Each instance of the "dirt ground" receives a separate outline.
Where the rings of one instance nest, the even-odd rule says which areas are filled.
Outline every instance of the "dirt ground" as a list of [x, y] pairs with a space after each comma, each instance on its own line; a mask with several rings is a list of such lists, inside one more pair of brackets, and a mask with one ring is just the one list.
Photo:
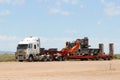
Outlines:
[[55, 62], [1, 62], [0, 65], [0, 80], [120, 80], [120, 60], [114, 60], [110, 61], [73, 61]]

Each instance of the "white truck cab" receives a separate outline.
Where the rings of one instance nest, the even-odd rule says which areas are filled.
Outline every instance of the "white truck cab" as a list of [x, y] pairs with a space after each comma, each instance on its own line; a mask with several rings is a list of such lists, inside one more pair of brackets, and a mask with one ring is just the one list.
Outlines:
[[19, 61], [28, 60], [32, 60], [36, 58], [34, 57], [40, 53], [40, 39], [37, 37], [33, 37], [31, 36], [26, 38], [25, 39], [18, 42], [17, 50], [15, 54], [16, 59]]

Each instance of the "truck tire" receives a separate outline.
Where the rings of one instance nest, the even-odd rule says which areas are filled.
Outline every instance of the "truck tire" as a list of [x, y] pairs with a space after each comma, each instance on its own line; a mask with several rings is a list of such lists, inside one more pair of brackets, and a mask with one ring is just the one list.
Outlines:
[[47, 58], [44, 58], [43, 61], [46, 62], [47, 60]]
[[43, 61], [46, 62], [47, 61], [47, 57], [45, 56], [44, 55]]
[[35, 61], [34, 60], [34, 59], [32, 55], [30, 56], [29, 57], [29, 62]]

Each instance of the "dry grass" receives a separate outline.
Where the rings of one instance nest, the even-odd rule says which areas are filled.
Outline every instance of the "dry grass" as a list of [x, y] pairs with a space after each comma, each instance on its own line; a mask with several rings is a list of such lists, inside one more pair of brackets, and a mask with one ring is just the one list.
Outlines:
[[120, 59], [120, 54], [114, 54], [114, 59]]
[[10, 54], [4, 53], [6, 54], [0, 54], [0, 62], [6, 62], [15, 61], [15, 55], [14, 54]]

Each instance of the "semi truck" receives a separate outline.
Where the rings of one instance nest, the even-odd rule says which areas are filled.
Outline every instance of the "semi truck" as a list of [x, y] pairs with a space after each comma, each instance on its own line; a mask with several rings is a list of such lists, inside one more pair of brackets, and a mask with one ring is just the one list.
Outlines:
[[65, 47], [60, 50], [59, 50], [56, 48], [51, 48], [47, 50], [45, 48], [41, 48], [40, 45], [40, 38], [36, 37], [35, 37], [29, 36], [31, 37], [28, 37], [18, 42], [17, 49], [15, 53], [15, 56], [16, 60], [21, 62], [24, 61], [31, 61], [29, 62], [34, 61], [63, 61], [71, 59], [89, 60], [101, 60], [99, 59], [107, 60], [111, 60], [113, 57], [113, 52], [114, 54], [113, 47], [113, 43], [110, 43], [109, 46], [109, 54], [105, 54], [104, 50], [104, 46], [103, 44], [99, 44], [99, 48], [90, 48], [89, 41], [90, 40], [86, 37], [85, 37], [82, 39], [77, 39], [73, 42], [66, 42]]

